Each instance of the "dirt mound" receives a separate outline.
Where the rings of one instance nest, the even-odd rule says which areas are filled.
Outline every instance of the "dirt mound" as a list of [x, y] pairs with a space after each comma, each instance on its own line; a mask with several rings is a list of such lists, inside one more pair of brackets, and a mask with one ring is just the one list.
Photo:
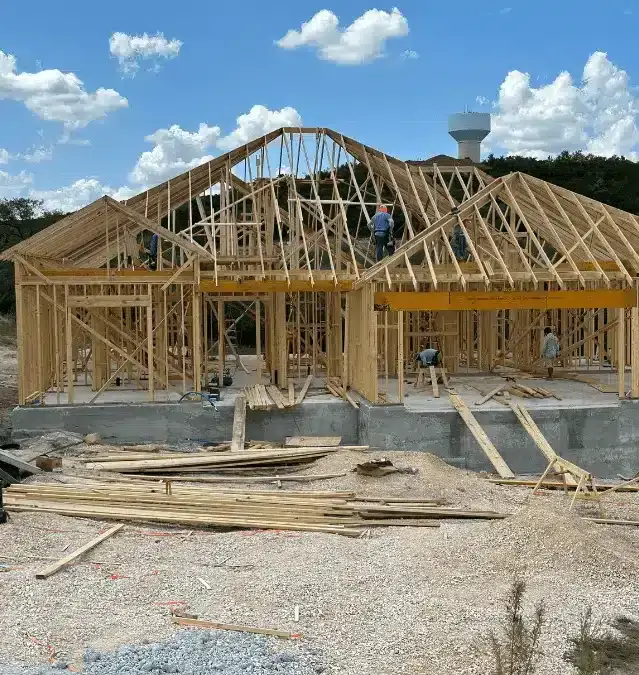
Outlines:
[[[504, 510], [526, 502], [530, 496], [529, 492], [491, 484], [480, 474], [450, 466], [432, 454], [419, 452], [365, 453], [342, 451], [318, 460], [303, 473], [316, 474], [348, 473], [345, 477], [309, 483], [305, 489], [316, 489], [352, 490], [362, 497], [387, 497], [425, 499], [432, 498], [442, 499], [455, 505], [467, 508]], [[417, 469], [415, 473], [397, 473], [378, 478], [363, 476], [352, 471], [357, 464], [387, 456], [397, 468]]]

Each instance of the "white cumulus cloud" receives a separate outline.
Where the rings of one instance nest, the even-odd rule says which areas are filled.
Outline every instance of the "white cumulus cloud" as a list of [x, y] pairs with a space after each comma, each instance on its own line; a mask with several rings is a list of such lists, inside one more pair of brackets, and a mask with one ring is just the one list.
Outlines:
[[251, 141], [281, 127], [299, 127], [303, 123], [298, 111], [291, 107], [285, 107], [279, 110], [270, 110], [262, 105], [254, 105], [248, 113], [239, 116], [236, 121], [237, 125], [236, 129], [226, 136], [219, 139], [217, 146], [222, 150], [227, 151]]
[[9, 198], [19, 196], [23, 193], [24, 189], [33, 182], [33, 176], [25, 171], [12, 175], [7, 172], [0, 170], [0, 198]]
[[134, 183], [140, 185], [154, 185], [212, 159], [212, 155], [206, 153], [216, 142], [220, 134], [220, 128], [201, 123], [198, 130], [194, 132], [190, 132], [183, 129], [178, 125], [173, 125], [167, 129], [159, 129], [144, 139], [154, 144], [152, 149], [141, 154], [128, 178]]
[[42, 201], [44, 209], [51, 211], [72, 212], [102, 197], [106, 194], [119, 201], [130, 197], [136, 192], [126, 187], [115, 189], [101, 183], [95, 178], [84, 178], [76, 181], [70, 185], [50, 190], [42, 190], [32, 189], [29, 193], [29, 197]]
[[0, 164], [7, 164], [11, 156], [10, 154], [6, 149], [0, 148]]
[[374, 9], [368, 10], [344, 29], [340, 29], [339, 19], [332, 11], [324, 9], [316, 13], [309, 21], [302, 24], [300, 30], [289, 30], [284, 37], [275, 42], [280, 48], [293, 49], [303, 46], [317, 47], [319, 58], [345, 65], [358, 65], [372, 61], [382, 56], [388, 39], [406, 36], [409, 32], [408, 21], [396, 7], [390, 12]]
[[604, 156], [621, 155], [638, 160], [639, 132], [637, 121], [639, 102], [630, 86], [628, 74], [610, 61], [604, 52], [595, 52], [588, 59], [583, 71], [581, 82], [575, 83], [569, 72], [562, 72], [549, 84], [537, 87], [531, 86], [531, 74], [518, 71], [510, 71], [501, 85], [492, 120], [492, 132], [485, 144], [491, 149], [504, 151], [508, 154], [542, 158], [562, 152], [581, 150]]
[[111, 112], [128, 106], [128, 100], [112, 89], [99, 88], [94, 92], [86, 91], [81, 80], [73, 73], [64, 73], [59, 70], [41, 70], [35, 73], [18, 72], [15, 56], [0, 51], [0, 99], [8, 99], [21, 102], [32, 112], [43, 120], [63, 122], [68, 128], [79, 128], [104, 117]]
[[120, 32], [114, 32], [109, 41], [110, 54], [118, 60], [120, 69], [124, 74], [134, 77], [140, 67], [140, 61], [150, 61], [150, 70], [156, 73], [159, 69], [159, 59], [169, 60], [178, 56], [183, 43], [176, 39], [167, 40], [161, 32], [151, 36], [146, 33], [139, 35], [130, 35]]

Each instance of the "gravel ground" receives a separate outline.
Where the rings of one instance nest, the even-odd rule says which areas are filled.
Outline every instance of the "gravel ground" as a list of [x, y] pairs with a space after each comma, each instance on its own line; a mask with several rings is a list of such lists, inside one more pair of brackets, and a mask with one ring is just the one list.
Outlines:
[[[59, 659], [81, 668], [84, 647], [109, 651], [126, 644], [169, 639], [175, 632], [169, 609], [177, 606], [204, 619], [304, 633], [296, 647], [319, 652], [327, 673], [338, 675], [485, 675], [489, 670], [481, 638], [497, 626], [504, 613], [504, 599], [516, 575], [528, 583], [527, 605], [545, 599], [548, 617], [541, 644], [543, 653], [537, 675], [555, 675], [575, 672], [562, 659], [585, 606], [592, 603], [595, 617], [606, 619], [622, 614], [638, 618], [639, 599], [637, 550], [639, 529], [596, 525], [580, 519], [579, 515], [596, 515], [592, 505], [579, 503], [571, 514], [561, 492], [548, 492], [532, 498], [531, 489], [493, 485], [477, 474], [456, 469], [427, 454], [394, 453], [395, 465], [418, 467], [418, 474], [368, 478], [351, 473], [341, 478], [307, 484], [285, 483], [284, 490], [353, 489], [360, 495], [447, 499], [451, 505], [513, 513], [501, 521], [444, 522], [440, 528], [388, 528], [371, 530], [370, 537], [355, 539], [323, 534], [254, 531], [222, 533], [130, 525], [75, 564], [45, 580], [36, 580], [33, 572], [47, 561], [35, 556], [58, 558], [95, 536], [104, 525], [93, 521], [41, 514], [14, 514], [9, 524], [0, 527], [0, 563], [8, 566], [0, 576], [1, 627], [0, 663], [46, 664], [52, 647]], [[349, 471], [355, 464], [378, 454], [343, 452], [322, 459], [306, 469], [309, 474]], [[608, 517], [639, 519], [639, 494], [620, 494], [608, 501]], [[295, 605], [299, 606], [299, 622], [294, 621]]]

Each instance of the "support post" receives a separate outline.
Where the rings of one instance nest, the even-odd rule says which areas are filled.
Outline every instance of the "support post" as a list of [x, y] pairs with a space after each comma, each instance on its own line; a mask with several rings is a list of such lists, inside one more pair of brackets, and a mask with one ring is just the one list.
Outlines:
[[631, 309], [631, 338], [632, 352], [631, 369], [631, 397], [634, 399], [639, 398], [639, 308], [634, 305]]
[[[148, 288], [149, 302], [146, 308], [147, 320], [147, 347], [148, 369], [148, 393], [149, 401], [154, 401], [154, 375], [155, 371], [154, 362], [153, 318], [152, 291], [152, 285], [148, 283]], [[107, 354], [108, 356], [108, 350], [106, 350]]]
[[257, 360], [256, 377], [256, 382], [261, 384], [262, 376], [262, 358], [261, 354], [262, 350], [261, 339], [261, 304], [259, 298], [255, 303], [255, 319], [256, 341], [256, 356]]
[[219, 386], [222, 387], [224, 366], [224, 356], [225, 352], [224, 337], [224, 300], [218, 300], [218, 306], [217, 311], [218, 317], [218, 378]]
[[621, 308], [617, 310], [618, 322], [616, 329], [617, 333], [617, 367], [618, 393], [620, 398], [624, 398], [626, 393], [625, 384], [625, 308]]
[[400, 310], [397, 314], [397, 334], [398, 356], [397, 372], [398, 382], [398, 395], [399, 403], [403, 405], [404, 399], [404, 332], [403, 334], [404, 327], [404, 312]]

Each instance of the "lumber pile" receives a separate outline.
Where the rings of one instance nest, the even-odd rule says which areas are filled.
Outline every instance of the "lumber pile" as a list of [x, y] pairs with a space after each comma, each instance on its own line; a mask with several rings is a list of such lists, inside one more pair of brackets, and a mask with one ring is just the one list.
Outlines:
[[474, 404], [478, 406], [482, 405], [488, 401], [493, 399], [505, 405], [509, 405], [511, 395], [521, 398], [536, 398], [540, 399], [551, 398], [562, 400], [558, 395], [551, 391], [537, 386], [526, 386], [509, 378], [508, 381], [499, 385], [489, 392]]
[[91, 458], [84, 466], [88, 469], [125, 473], [153, 473], [207, 471], [214, 471], [222, 469], [251, 469], [276, 467], [303, 464], [348, 447], [348, 446], [332, 447], [272, 448], [242, 450], [235, 452], [213, 452], [175, 453], [140, 457], [138, 456], [130, 457], [131, 453], [124, 457], [119, 453]]
[[443, 507], [435, 500], [410, 501], [375, 499], [358, 499], [354, 493], [346, 491], [320, 492], [284, 492], [249, 490], [213, 490], [203, 487], [160, 485], [131, 481], [124, 483], [102, 483], [95, 480], [77, 484], [42, 484], [14, 485], [4, 491], [4, 505], [9, 512], [30, 511], [120, 521], [178, 524], [182, 526], [307, 531], [357, 536], [370, 527], [389, 525], [436, 525], [441, 518], [464, 519], [502, 519], [506, 514]]
[[290, 381], [288, 387], [286, 394], [273, 385], [256, 384], [243, 388], [243, 394], [246, 398], [246, 402], [250, 410], [268, 410], [289, 408], [299, 404], [303, 401], [313, 380], [313, 375], [309, 375], [306, 379], [299, 393], [295, 394], [295, 385]]

